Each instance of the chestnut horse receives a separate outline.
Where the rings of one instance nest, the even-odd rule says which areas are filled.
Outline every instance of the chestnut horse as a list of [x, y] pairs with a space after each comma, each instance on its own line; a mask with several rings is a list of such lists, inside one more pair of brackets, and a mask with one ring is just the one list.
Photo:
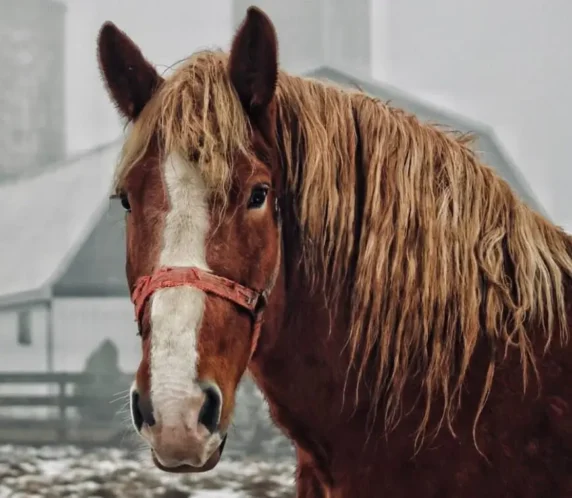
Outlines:
[[130, 125], [117, 170], [114, 188], [126, 211], [127, 272], [142, 343], [142, 358], [133, 387], [131, 409], [135, 428], [148, 443], [156, 466], [170, 472], [201, 472], [215, 467], [221, 455], [232, 415], [236, 387], [247, 368], [267, 398], [273, 420], [293, 442], [297, 455], [296, 494], [300, 497], [572, 497], [572, 351], [568, 339], [572, 266], [572, 240], [566, 233], [524, 205], [492, 169], [480, 163], [469, 138], [429, 125], [362, 93], [286, 74], [278, 69], [276, 30], [263, 12], [250, 7], [228, 54], [215, 51], [196, 52], [166, 77], [160, 76], [132, 41], [111, 23], [103, 25], [98, 41], [100, 67], [112, 100]]

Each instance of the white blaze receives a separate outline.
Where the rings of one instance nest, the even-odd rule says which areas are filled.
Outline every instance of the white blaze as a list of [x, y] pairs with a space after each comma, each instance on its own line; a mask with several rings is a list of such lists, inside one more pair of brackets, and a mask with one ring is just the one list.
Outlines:
[[[181, 423], [183, 399], [186, 403], [201, 399], [202, 394], [195, 382], [197, 375], [196, 369], [198, 357], [196, 346], [198, 333], [205, 306], [205, 293], [187, 286], [156, 290], [152, 298], [150, 311], [151, 329], [151, 394], [152, 402], [162, 423], [168, 425]], [[205, 252], [209, 221], [206, 188], [197, 168], [186, 162], [179, 154], [172, 154], [167, 157], [164, 167], [164, 177], [170, 208], [165, 220], [163, 243], [160, 255], [159, 266], [194, 266], [208, 271]]]

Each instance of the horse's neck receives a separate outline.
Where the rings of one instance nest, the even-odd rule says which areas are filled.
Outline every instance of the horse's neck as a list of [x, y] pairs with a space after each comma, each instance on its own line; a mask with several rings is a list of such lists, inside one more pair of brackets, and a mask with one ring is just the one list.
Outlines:
[[[348, 365], [347, 353], [344, 349], [343, 331], [347, 329], [349, 310], [344, 301], [336, 310], [327, 305], [327, 298], [319, 280], [325, 275], [317, 275], [318, 281], [311, 282], [304, 271], [300, 269], [301, 250], [287, 217], [284, 221], [284, 260], [265, 315], [265, 322], [257, 351], [250, 369], [257, 383], [264, 393], [277, 423], [298, 440], [304, 438], [303, 434], [313, 434], [312, 438], [317, 438], [321, 428], [326, 428], [331, 421], [327, 416], [338, 417], [343, 403], [344, 383]], [[331, 413], [322, 408], [333, 407]], [[321, 407], [318, 414], [316, 408]]]
[[[328, 302], [325, 285], [326, 271], [309, 273], [302, 265], [302, 250], [292, 225], [285, 219], [283, 231], [283, 261], [277, 280], [275, 290], [272, 294], [265, 320], [270, 329], [267, 337], [263, 339], [263, 345], [266, 344], [267, 352], [272, 354], [318, 355], [323, 354], [323, 348], [316, 350], [311, 348], [309, 344], [337, 343], [335, 331], [348, 319], [344, 300], [340, 299], [342, 307], [334, 307]], [[343, 345], [339, 345], [337, 355], [338, 356]]]

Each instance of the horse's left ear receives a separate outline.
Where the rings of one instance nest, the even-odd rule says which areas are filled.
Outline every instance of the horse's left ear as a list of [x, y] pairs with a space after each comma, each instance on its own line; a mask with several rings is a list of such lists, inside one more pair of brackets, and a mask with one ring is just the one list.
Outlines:
[[247, 11], [246, 18], [240, 27], [233, 41], [229, 61], [229, 73], [231, 81], [238, 95], [245, 110], [251, 117], [255, 118], [266, 112], [274, 96], [278, 75], [278, 44], [274, 26], [266, 14], [256, 7], [250, 7]]

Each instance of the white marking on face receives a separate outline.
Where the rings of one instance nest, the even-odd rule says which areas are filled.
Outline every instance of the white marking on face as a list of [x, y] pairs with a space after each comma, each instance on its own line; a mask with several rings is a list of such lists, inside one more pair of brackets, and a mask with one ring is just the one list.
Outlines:
[[[195, 400], [200, 404], [203, 398], [201, 389], [196, 385], [198, 355], [197, 350], [197, 336], [205, 308], [205, 295], [202, 291], [186, 286], [156, 290], [152, 298], [150, 311], [151, 329], [151, 393], [152, 403], [163, 425], [176, 426], [182, 422], [182, 409], [200, 410], [200, 406], [189, 406]], [[206, 261], [206, 239], [209, 227], [209, 217], [205, 184], [197, 168], [187, 162], [178, 154], [172, 154], [167, 157], [164, 167], [164, 179], [171, 210], [166, 215], [159, 266], [193, 266], [209, 271]]]

